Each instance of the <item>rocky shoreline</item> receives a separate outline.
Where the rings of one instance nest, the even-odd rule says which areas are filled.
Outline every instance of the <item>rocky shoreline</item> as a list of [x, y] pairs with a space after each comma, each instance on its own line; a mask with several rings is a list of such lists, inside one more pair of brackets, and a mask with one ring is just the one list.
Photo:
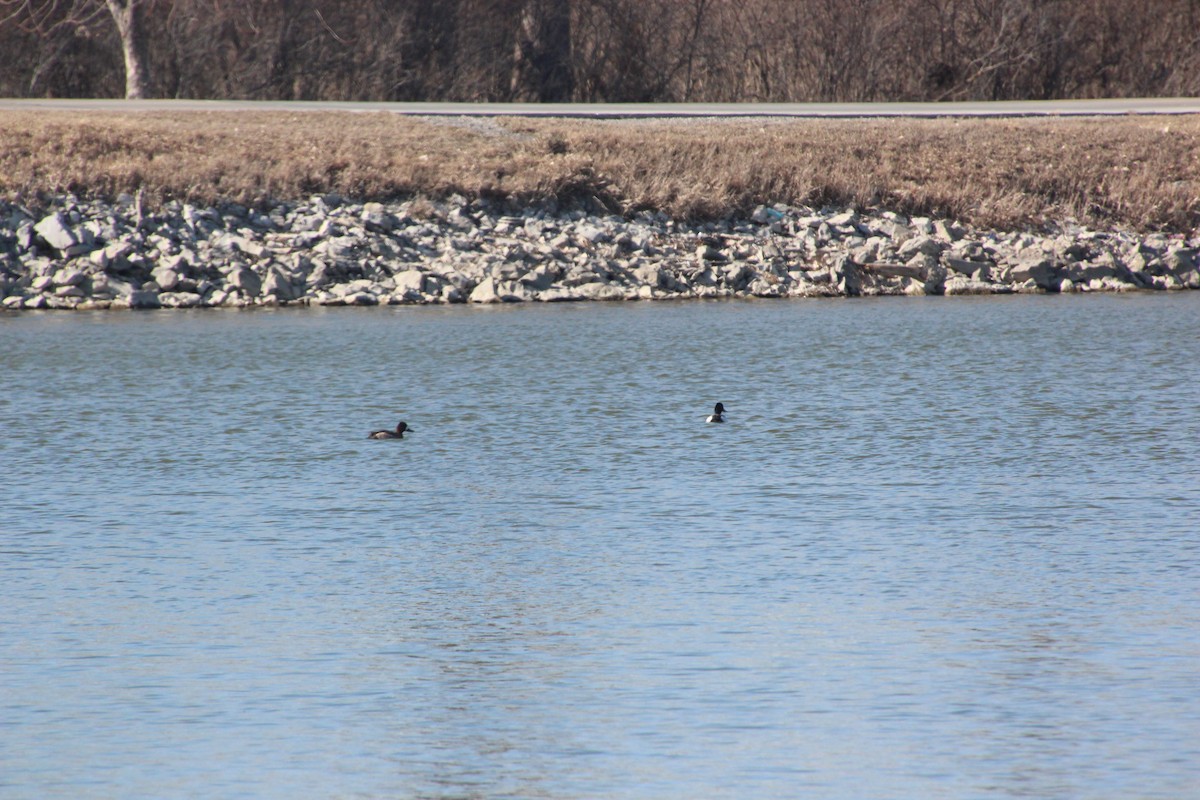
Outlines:
[[629, 218], [609, 214], [596, 202], [587, 209], [530, 208], [517, 212], [483, 201], [451, 200], [359, 203], [328, 195], [257, 210], [230, 204], [205, 209], [175, 202], [151, 213], [135, 198], [124, 194], [114, 202], [61, 198], [45, 211], [0, 201], [0, 301], [5, 309], [95, 309], [522, 302], [749, 297], [816, 297], [894, 295], [938, 295], [1200, 289], [1200, 237], [1069, 228], [1047, 233], [983, 231], [950, 221], [853, 210], [761, 206], [747, 219], [691, 224], [646, 211]]

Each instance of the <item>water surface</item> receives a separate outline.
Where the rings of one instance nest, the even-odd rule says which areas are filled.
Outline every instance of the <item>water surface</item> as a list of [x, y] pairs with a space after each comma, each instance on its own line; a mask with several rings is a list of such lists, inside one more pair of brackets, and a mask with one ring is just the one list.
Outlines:
[[[1200, 795], [1200, 361], [1195, 354], [1200, 295], [1156, 295], [425, 308], [0, 315], [0, 551], [0, 794], [6, 798], [88, 797], [773, 798], [1175, 798]], [[366, 432], [405, 419], [416, 431], [399, 442], [366, 441]], [[726, 426], [702, 424], [718, 399], [730, 409]]]

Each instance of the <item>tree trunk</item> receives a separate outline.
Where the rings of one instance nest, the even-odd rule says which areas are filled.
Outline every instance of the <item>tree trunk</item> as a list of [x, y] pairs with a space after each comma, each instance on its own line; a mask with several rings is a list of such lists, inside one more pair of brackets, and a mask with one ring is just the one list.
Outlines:
[[570, 6], [568, 0], [527, 0], [522, 5], [514, 54], [513, 73], [511, 87], [513, 100], [529, 102], [565, 102], [571, 99], [574, 87], [570, 60], [571, 44]]
[[125, 65], [126, 81], [126, 99], [144, 99], [148, 94], [149, 81], [146, 69], [145, 45], [143, 29], [141, 23], [141, 0], [106, 0], [106, 4], [115, 22], [122, 45]]

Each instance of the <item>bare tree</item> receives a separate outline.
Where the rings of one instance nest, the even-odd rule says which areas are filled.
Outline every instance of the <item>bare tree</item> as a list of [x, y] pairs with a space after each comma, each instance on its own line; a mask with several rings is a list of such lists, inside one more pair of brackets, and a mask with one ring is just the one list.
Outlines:
[[519, 8], [518, 27], [513, 58], [512, 89], [513, 99], [540, 102], [563, 102], [571, 99], [573, 90], [573, 77], [571, 67], [571, 11], [568, 0], [525, 0]]
[[160, 0], [0, 0], [0, 94], [32, 96], [113, 96], [147, 96], [305, 99], [607, 101], [729, 101], [948, 100], [1179, 95], [1200, 94], [1200, 0], [706, 0]]
[[[139, 99], [147, 96], [149, 81], [146, 71], [146, 43], [143, 35], [142, 16], [145, 6], [154, 0], [0, 0], [0, 22], [10, 22], [49, 41], [61, 41], [64, 33], [83, 34], [102, 24], [106, 14], [115, 25], [122, 44], [126, 76], [126, 98]], [[61, 47], [50, 56], [51, 60], [57, 59], [61, 53]]]
[[126, 99], [141, 99], [147, 96], [149, 83], [146, 67], [146, 43], [143, 35], [142, 14], [146, 4], [145, 0], [105, 0], [105, 4], [116, 26], [122, 45], [126, 77]]
[[38, 51], [34, 59], [34, 67], [28, 82], [28, 90], [32, 93], [39, 90], [44, 76], [53, 69], [76, 39], [86, 35], [90, 28], [104, 15], [104, 9], [87, 0], [78, 0], [69, 3], [41, 0], [0, 0], [0, 23], [14, 28], [32, 37], [38, 43]]

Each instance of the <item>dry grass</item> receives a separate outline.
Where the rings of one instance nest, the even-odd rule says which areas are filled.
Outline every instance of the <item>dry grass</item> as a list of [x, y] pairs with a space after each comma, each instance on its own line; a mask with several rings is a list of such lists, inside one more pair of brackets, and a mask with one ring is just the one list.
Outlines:
[[151, 202], [174, 198], [206, 203], [221, 199], [252, 203], [332, 192], [365, 200], [420, 195], [437, 198], [457, 193], [526, 202], [553, 197], [563, 200], [597, 197], [613, 210], [660, 209], [677, 216], [714, 217], [748, 210], [758, 203], [845, 204], [951, 216], [990, 227], [1029, 227], [1070, 218], [1095, 225], [1190, 230], [1200, 227], [1200, 117], [1131, 117], [1091, 119], [921, 120], [768, 120], [583, 121], [528, 119], [419, 119], [380, 114], [21, 112], [0, 116], [0, 192], [33, 201], [55, 193], [106, 196], [143, 189]]

